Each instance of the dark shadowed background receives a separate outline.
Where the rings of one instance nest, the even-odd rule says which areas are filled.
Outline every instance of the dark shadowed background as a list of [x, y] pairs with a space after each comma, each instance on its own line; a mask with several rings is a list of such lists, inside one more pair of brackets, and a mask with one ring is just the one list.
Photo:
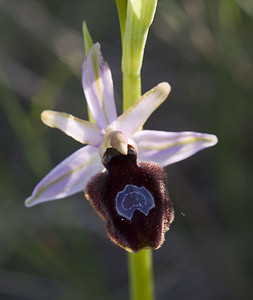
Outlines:
[[[56, 109], [87, 119], [87, 110], [81, 84], [81, 67], [84, 57], [82, 34], [82, 21], [86, 20], [93, 39], [101, 43], [104, 56], [112, 69], [118, 113], [122, 112], [121, 83], [121, 53], [120, 36], [116, 6], [113, 0], [61, 0], [0, 0], [0, 226], [0, 299], [23, 300], [66, 299], [128, 299], [128, 290], [126, 256], [124, 251], [110, 242], [105, 233], [104, 225], [81, 193], [68, 198], [28, 208], [23, 207], [25, 198], [30, 195], [35, 185], [51, 168], [80, 147], [78, 143], [57, 130], [46, 127], [40, 120], [40, 113], [45, 109]], [[146, 128], [170, 131], [190, 130], [217, 134], [219, 144], [186, 160], [166, 168], [168, 176], [168, 188], [175, 207], [176, 216], [162, 248], [154, 252], [154, 261], [157, 300], [176, 299], [202, 300], [251, 299], [253, 271], [252, 215], [253, 207], [252, 201], [253, 65], [253, 2], [249, 0], [164, 0], [159, 3], [154, 23], [151, 28], [146, 48], [142, 75], [143, 93], [161, 81], [168, 81], [172, 87], [172, 91], [165, 103], [154, 113], [146, 124]]]

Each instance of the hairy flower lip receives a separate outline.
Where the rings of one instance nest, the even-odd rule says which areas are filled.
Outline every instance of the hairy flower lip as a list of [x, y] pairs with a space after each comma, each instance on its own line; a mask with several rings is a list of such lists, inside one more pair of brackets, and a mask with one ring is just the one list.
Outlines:
[[122, 154], [126, 154], [127, 145], [133, 146], [138, 152], [138, 162], [152, 161], [164, 166], [180, 161], [205, 148], [213, 146], [217, 143], [217, 136], [193, 132], [170, 132], [147, 130], [141, 130], [145, 122], [156, 108], [165, 101], [171, 89], [168, 83], [162, 82], [146, 93], [127, 110], [117, 117], [113, 91], [113, 85], [111, 72], [101, 53], [99, 42], [92, 45], [84, 61], [82, 77], [83, 90], [92, 116], [96, 123], [79, 119], [69, 114], [47, 110], [42, 112], [41, 119], [48, 126], [59, 129], [79, 142], [87, 145], [72, 154], [52, 170], [38, 183], [30, 197], [25, 201], [25, 205], [30, 207], [37, 204], [66, 197], [84, 190], [86, 185], [90, 178], [104, 169], [102, 162], [106, 147], [116, 147]]
[[130, 252], [138, 252], [143, 249], [149, 248], [158, 249], [164, 241], [164, 234], [168, 229], [174, 218], [174, 212], [172, 204], [169, 197], [166, 185], [166, 174], [161, 166], [153, 162], [144, 162], [138, 163], [135, 150], [129, 147], [128, 155], [123, 155], [113, 148], [107, 149], [104, 159], [104, 165], [108, 172], [101, 172], [92, 177], [88, 183], [85, 190], [85, 196], [96, 211], [106, 223], [107, 234], [113, 242]]

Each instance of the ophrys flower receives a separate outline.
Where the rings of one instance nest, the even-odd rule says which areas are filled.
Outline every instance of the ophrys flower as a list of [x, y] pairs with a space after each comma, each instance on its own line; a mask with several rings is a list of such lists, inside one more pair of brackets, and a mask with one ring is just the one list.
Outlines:
[[[170, 132], [146, 130], [142, 130], [143, 125], [151, 114], [167, 97], [170, 91], [169, 83], [162, 82], [146, 93], [127, 110], [117, 117], [114, 96], [111, 72], [100, 51], [100, 46], [97, 42], [91, 48], [84, 62], [82, 80], [84, 92], [94, 123], [80, 119], [65, 113], [46, 110], [41, 115], [42, 121], [48, 126], [57, 128], [81, 143], [87, 145], [81, 148], [68, 157], [51, 171], [35, 188], [32, 194], [25, 202], [26, 206], [31, 206], [44, 202], [66, 197], [86, 189], [88, 181], [96, 174], [105, 174], [100, 175], [104, 183], [115, 177], [116, 168], [109, 167], [117, 161], [121, 164], [125, 164], [125, 169], [138, 173], [137, 185], [133, 179], [127, 182], [124, 174], [125, 186], [115, 192], [114, 198], [118, 201], [113, 207], [121, 217], [131, 222], [136, 214], [141, 214], [148, 216], [153, 207], [157, 206], [155, 197], [166, 198], [168, 202], [160, 212], [162, 216], [167, 213], [167, 217], [159, 222], [164, 234], [173, 218], [173, 211], [167, 193], [165, 196], [166, 177], [161, 167], [171, 164], [184, 159], [205, 148], [215, 145], [217, 141], [216, 136], [208, 134], [192, 132]], [[88, 198], [96, 198], [95, 203], [99, 202], [101, 195], [95, 196], [90, 184], [86, 194]], [[118, 242], [122, 246], [137, 252], [143, 245], [135, 248]], [[99, 212], [105, 220], [108, 214], [103, 209]], [[158, 248], [164, 238], [162, 235], [154, 248]], [[139, 167], [146, 170], [143, 176], [139, 175], [141, 171]], [[126, 197], [128, 192], [131, 197], [130, 201]], [[146, 172], [151, 173], [147, 180]], [[103, 176], [107, 174], [111, 174], [108, 178]], [[95, 178], [91, 183], [97, 184]], [[160, 184], [160, 192], [156, 186]], [[155, 192], [150, 194], [149, 188]], [[146, 185], [140, 182], [147, 181]], [[107, 150], [112, 149], [112, 154]], [[111, 237], [115, 242], [115, 237]]]

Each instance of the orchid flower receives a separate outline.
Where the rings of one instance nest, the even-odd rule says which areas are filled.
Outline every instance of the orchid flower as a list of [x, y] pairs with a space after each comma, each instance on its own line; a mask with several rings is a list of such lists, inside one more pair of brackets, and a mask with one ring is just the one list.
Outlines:
[[[109, 163], [116, 152], [121, 157], [119, 161], [124, 164], [124, 158], [134, 155], [134, 159], [140, 164], [151, 161], [152, 168], [158, 168], [152, 162], [163, 167], [182, 160], [205, 148], [215, 145], [217, 141], [216, 135], [188, 131], [184, 132], [170, 132], [147, 130], [142, 130], [143, 125], [151, 114], [167, 97], [171, 89], [168, 83], [162, 82], [146, 93], [127, 110], [117, 117], [111, 72], [100, 51], [100, 45], [97, 43], [92, 45], [84, 61], [82, 77], [83, 88], [90, 112], [95, 122], [85, 121], [65, 113], [47, 110], [42, 112], [41, 118], [46, 125], [59, 129], [79, 142], [85, 145], [64, 160], [44, 177], [34, 190], [31, 196], [24, 203], [28, 207], [45, 202], [66, 197], [87, 189], [88, 184], [96, 174], [104, 174], [110, 168]], [[123, 200], [125, 191], [123, 188], [118, 198], [119, 203], [117, 208], [122, 217], [131, 220], [135, 208], [147, 215], [154, 205], [152, 197], [146, 188], [141, 189], [149, 203], [149, 207], [146, 207], [147, 203], [141, 207], [138, 203], [131, 206], [131, 211], [123, 212]], [[135, 185], [128, 184], [127, 189], [129, 193], [137, 195], [139, 191]], [[162, 174], [161, 178], [163, 189], [166, 181]], [[114, 154], [109, 153], [108, 149], [115, 150]], [[106, 213], [100, 212], [103, 218]], [[88, 199], [91, 194], [86, 192]], [[114, 241], [116, 237], [110, 236]], [[93, 181], [93, 187], [97, 183]], [[124, 248], [130, 248], [127, 244]]]

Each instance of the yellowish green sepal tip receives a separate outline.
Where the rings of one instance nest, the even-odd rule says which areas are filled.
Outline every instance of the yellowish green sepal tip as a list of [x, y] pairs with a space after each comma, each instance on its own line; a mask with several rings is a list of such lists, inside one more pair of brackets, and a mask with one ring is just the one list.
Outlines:
[[93, 42], [90, 34], [88, 30], [86, 21], [83, 21], [83, 35], [84, 39], [85, 55], [87, 56], [91, 47], [93, 44]]

